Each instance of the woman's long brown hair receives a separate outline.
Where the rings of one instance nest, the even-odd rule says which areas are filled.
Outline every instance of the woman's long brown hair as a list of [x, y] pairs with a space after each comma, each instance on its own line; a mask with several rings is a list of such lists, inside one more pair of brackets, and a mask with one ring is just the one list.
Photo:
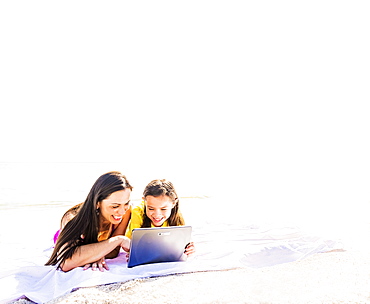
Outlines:
[[[160, 180], [158, 179], [150, 182], [146, 187], [143, 193], [144, 198], [147, 196], [151, 196], [158, 197], [164, 195], [168, 196], [175, 204], [171, 211], [171, 215], [167, 220], [169, 226], [181, 226], [186, 224], [179, 208], [179, 199], [172, 183], [164, 179]], [[146, 214], [146, 207], [145, 205], [142, 228], [147, 227], [151, 227], [151, 221]]]
[[114, 192], [127, 189], [132, 190], [132, 187], [124, 175], [117, 171], [113, 171], [100, 176], [93, 185], [84, 203], [80, 207], [78, 212], [75, 217], [68, 222], [60, 234], [51, 257], [45, 265], [58, 265], [58, 269], [62, 263], [73, 256], [79, 246], [98, 242], [99, 224], [99, 217], [97, 213], [97, 204], [106, 198]]

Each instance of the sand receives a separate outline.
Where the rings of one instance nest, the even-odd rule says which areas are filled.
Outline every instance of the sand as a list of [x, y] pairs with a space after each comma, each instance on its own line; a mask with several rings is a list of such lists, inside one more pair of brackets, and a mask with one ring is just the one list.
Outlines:
[[[202, 272], [136, 280], [126, 282], [79, 289], [73, 292], [55, 299], [48, 303], [161, 303], [370, 303], [370, 251], [366, 250], [359, 251], [351, 249], [316, 254], [299, 261], [257, 269], [237, 269], [221, 271]], [[23, 299], [12, 303], [31, 303]]]

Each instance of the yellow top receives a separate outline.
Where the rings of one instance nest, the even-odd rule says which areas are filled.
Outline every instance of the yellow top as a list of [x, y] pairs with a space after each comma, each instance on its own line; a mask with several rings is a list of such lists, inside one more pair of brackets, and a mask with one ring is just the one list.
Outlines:
[[[145, 206], [145, 204], [143, 200], [140, 205], [134, 206], [131, 210], [131, 218], [128, 227], [126, 231], [125, 236], [131, 239], [132, 235], [132, 230], [137, 228], [141, 228], [143, 221]], [[166, 220], [161, 227], [168, 227], [168, 223]], [[155, 227], [152, 223], [151, 227]]]

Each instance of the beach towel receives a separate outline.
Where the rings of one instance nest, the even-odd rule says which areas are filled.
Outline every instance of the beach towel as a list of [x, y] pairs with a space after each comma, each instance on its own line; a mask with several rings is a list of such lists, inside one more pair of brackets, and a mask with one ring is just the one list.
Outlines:
[[193, 227], [193, 240], [196, 245], [196, 254], [185, 262], [160, 263], [143, 265], [132, 268], [127, 268], [126, 254], [122, 251], [117, 258], [106, 261], [111, 270], [102, 272], [89, 269], [85, 271], [80, 267], [65, 273], [53, 266], [28, 266], [0, 273], [0, 284], [1, 288], [0, 303], [6, 303], [24, 296], [37, 303], [44, 303], [79, 288], [127, 281], [135, 279], [161, 276], [174, 274], [221, 270], [240, 268], [252, 268], [269, 267], [275, 265], [299, 260], [313, 254], [341, 248], [341, 243], [335, 240], [330, 240], [304, 234], [299, 229], [292, 227], [268, 227], [228, 225], [205, 225], [201, 227]]

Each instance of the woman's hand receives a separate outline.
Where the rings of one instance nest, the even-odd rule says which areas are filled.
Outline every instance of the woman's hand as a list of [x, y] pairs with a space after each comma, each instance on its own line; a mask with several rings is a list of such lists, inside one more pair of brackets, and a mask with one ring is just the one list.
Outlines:
[[122, 236], [122, 241], [120, 245], [123, 249], [124, 251], [129, 252], [130, 248], [130, 245], [131, 241], [128, 237], [124, 236]]
[[[105, 257], [102, 257], [102, 258], [95, 262], [86, 264], [83, 268], [83, 270], [86, 270], [90, 268], [91, 267], [93, 271], [94, 271], [98, 269], [103, 272], [105, 270], [103, 269], [109, 270], [109, 268], [105, 261]], [[115, 237], [116, 239], [119, 238], [121, 242], [119, 245], [120, 246], [127, 252], [129, 252], [130, 248], [130, 244], [131, 240], [128, 238], [124, 236], [120, 235]]]
[[195, 249], [194, 243], [192, 242], [190, 242], [185, 248], [185, 249], [184, 253], [188, 256], [190, 256], [194, 254], [196, 250]]
[[105, 259], [104, 257], [99, 260], [95, 262], [87, 264], [84, 266], [83, 270], [86, 270], [91, 267], [93, 271], [97, 271], [96, 270], [98, 267], [101, 272], [104, 272], [104, 269], [109, 270], [109, 268], [105, 261]]

